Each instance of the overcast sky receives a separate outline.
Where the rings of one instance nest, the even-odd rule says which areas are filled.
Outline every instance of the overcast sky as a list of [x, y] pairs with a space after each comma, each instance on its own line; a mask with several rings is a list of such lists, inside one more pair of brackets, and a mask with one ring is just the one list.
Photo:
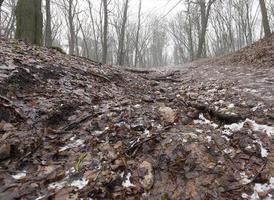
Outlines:
[[[173, 8], [178, 4], [179, 0], [142, 0], [142, 6], [143, 12], [147, 13], [151, 13], [155, 14], [164, 15], [166, 14]], [[172, 10], [168, 16], [172, 16], [172, 14], [177, 13], [175, 12], [181, 9], [182, 9], [182, 3], [180, 3], [176, 8]], [[131, 0], [131, 6], [134, 7], [138, 8], [139, 0]]]
[[[173, 17], [172, 16], [183, 8], [183, 1], [177, 0], [142, 0], [142, 15], [148, 15], [165, 16], [165, 14], [167, 18]], [[129, 15], [132, 17], [137, 16], [138, 12], [139, 4], [139, 0], [129, 0]], [[99, 11], [99, 7], [101, 0], [94, 0], [93, 6], [93, 10], [98, 12]], [[115, 1], [123, 2], [123, 0], [117, 0]], [[85, 4], [83, 0], [82, 6], [86, 5]]]

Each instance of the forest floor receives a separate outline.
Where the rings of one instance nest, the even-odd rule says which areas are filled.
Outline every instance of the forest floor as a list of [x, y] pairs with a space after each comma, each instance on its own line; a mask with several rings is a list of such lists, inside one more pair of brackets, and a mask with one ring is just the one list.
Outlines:
[[170, 70], [135, 70], [103, 65], [83, 58], [72, 57], [51, 49], [29, 46], [15, 40], [0, 39], [0, 199], [156, 199], [160, 200], [183, 199], [207, 200], [212, 199], [273, 199], [274, 193], [274, 36], [237, 52], [218, 59], [200, 61]]

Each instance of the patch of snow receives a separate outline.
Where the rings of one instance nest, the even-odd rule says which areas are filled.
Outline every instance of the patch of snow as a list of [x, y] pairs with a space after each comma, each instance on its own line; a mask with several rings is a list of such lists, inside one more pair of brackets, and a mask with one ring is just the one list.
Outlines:
[[75, 180], [69, 185], [76, 187], [81, 190], [82, 189], [89, 183], [89, 181], [84, 179], [84, 178], [79, 180]]
[[58, 189], [58, 190], [63, 188], [63, 186], [64, 188], [67, 183], [67, 181], [59, 181], [61, 182], [56, 182], [49, 184], [48, 188], [51, 189]]
[[[59, 152], [65, 151], [65, 150], [78, 147], [81, 146], [85, 145], [84, 144], [84, 140], [80, 139], [79, 139], [75, 141], [66, 145], [66, 146], [61, 147], [59, 150]], [[72, 141], [76, 138], [74, 137], [69, 140]]]
[[15, 179], [18, 180], [22, 179], [26, 177], [26, 172], [24, 171], [25, 172], [20, 172], [14, 175], [11, 176]]
[[46, 195], [43, 195], [38, 197], [34, 200], [40, 200], [46, 197]]
[[249, 195], [245, 193], [243, 193], [242, 196], [242, 198], [246, 199], [249, 198]]
[[264, 107], [264, 104], [263, 103], [259, 103], [259, 104], [251, 109], [253, 112], [254, 112], [259, 109]]
[[221, 137], [226, 139], [226, 141], [230, 141], [230, 140], [226, 135], [222, 135]]
[[143, 107], [139, 104], [134, 105], [133, 107], [137, 109]]
[[183, 143], [187, 143], [189, 141], [185, 139], [182, 139], [182, 140]]
[[240, 131], [242, 129], [245, 122], [240, 122], [242, 123], [236, 123], [229, 125], [227, 125], [223, 126], [227, 129], [229, 129], [234, 132]]
[[207, 136], [206, 138], [209, 143], [212, 141], [212, 137], [211, 136]]
[[218, 125], [205, 118], [203, 114], [201, 113], [199, 116], [199, 120], [194, 120], [194, 124], [198, 124], [205, 125], [207, 124], [211, 126], [216, 129], [218, 126]]
[[245, 147], [245, 149], [249, 150], [253, 148], [252, 147], [251, 145], [247, 145], [249, 146]]
[[200, 129], [196, 129], [196, 132], [201, 133], [203, 133], [203, 130]]
[[152, 134], [151, 134], [149, 130], [146, 129], [143, 134], [147, 137], [151, 137]]
[[226, 148], [225, 150], [224, 148], [224, 153], [229, 154], [233, 152], [235, 150], [231, 148]]
[[241, 172], [240, 175], [240, 179], [241, 177], [240, 183], [244, 185], [249, 183], [253, 180], [250, 180], [248, 176], [247, 176], [245, 172]]
[[261, 125], [256, 123], [255, 121], [248, 119], [247, 118], [244, 122], [236, 123], [228, 125], [225, 125], [225, 128], [228, 129], [229, 129], [234, 132], [240, 131], [243, 127], [245, 123], [249, 123], [251, 125], [251, 129], [254, 131], [262, 132], [267, 134], [269, 136], [274, 135], [274, 127], [269, 126], [265, 125]]
[[233, 131], [232, 133], [231, 131], [227, 129], [223, 131], [222, 134], [226, 136], [230, 136], [233, 135]]
[[267, 149], [264, 148], [262, 142], [257, 140], [256, 143], [258, 143], [260, 146], [261, 150], [261, 154], [262, 158], [267, 157], [268, 156], [268, 152]]
[[[242, 194], [243, 199], [245, 196], [245, 199], [255, 200], [259, 200], [261, 199], [259, 195], [261, 193], [268, 193], [272, 190], [274, 189], [274, 177], [271, 177], [269, 181], [269, 184], [264, 184], [256, 183], [253, 189], [254, 189], [254, 191], [252, 195], [243, 194]], [[268, 194], [267, 197], [264, 198], [264, 200], [272, 200], [273, 198], [272, 194]], [[244, 195], [244, 197], [243, 196]]]
[[135, 187], [135, 185], [133, 185], [130, 181], [131, 173], [130, 172], [126, 175], [126, 179], [123, 181], [122, 186], [127, 188], [130, 187]]
[[228, 108], [231, 109], [235, 108], [235, 105], [234, 104], [230, 104], [229, 103]]

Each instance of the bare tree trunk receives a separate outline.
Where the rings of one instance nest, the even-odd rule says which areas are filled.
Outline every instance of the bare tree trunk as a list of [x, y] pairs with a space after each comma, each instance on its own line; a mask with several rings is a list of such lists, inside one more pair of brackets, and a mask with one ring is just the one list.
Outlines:
[[262, 21], [264, 29], [265, 37], [266, 37], [270, 36], [271, 32], [269, 24], [268, 16], [266, 7], [265, 2], [265, 0], [259, 0], [260, 4], [261, 11], [262, 17]]
[[87, 38], [84, 30], [83, 29], [82, 24], [78, 16], [77, 15], [77, 19], [79, 24], [79, 28], [82, 34], [85, 48], [86, 54], [87, 55], [82, 55], [88, 58], [90, 58], [89, 47], [88, 48]]
[[43, 26], [42, 22], [41, 1], [42, 0], [19, 0], [17, 4], [16, 11], [16, 38], [19, 39], [24, 40], [29, 43], [38, 45], [42, 45], [42, 26]]
[[2, 5], [4, 1], [5, 0], [0, 0], [0, 9]]
[[207, 6], [205, 0], [199, 0], [198, 3], [200, 7], [201, 21], [201, 33], [199, 35], [198, 49], [197, 54], [197, 58], [201, 58], [201, 56], [202, 56], [205, 44], [205, 37], [208, 23], [210, 11], [212, 4], [217, 0], [210, 0]]
[[95, 53], [95, 57], [96, 61], [99, 61], [98, 47], [99, 45], [98, 46], [98, 41], [96, 35], [95, 27], [94, 18], [92, 12], [91, 2], [89, 0], [88, 2], [89, 6], [89, 10], [92, 24], [93, 34], [94, 39]]
[[103, 50], [102, 61], [105, 65], [107, 62], [108, 46], [108, 4], [107, 0], [102, 0], [103, 2], [104, 18], [103, 39]]
[[125, 38], [126, 24], [127, 20], [128, 4], [129, 0], [126, 0], [125, 3], [124, 7], [124, 11], [122, 23], [120, 35], [118, 49], [118, 57], [117, 62], [118, 60], [117, 64], [121, 66], [124, 65], [124, 42]]
[[72, 55], [74, 54], [75, 50], [75, 30], [73, 18], [73, 0], [69, 0], [69, 9], [68, 14], [69, 28], [70, 32], [69, 45], [69, 54]]
[[141, 23], [141, 12], [142, 4], [142, 0], [140, 0], [139, 3], [138, 18], [137, 32], [136, 37], [135, 52], [135, 57], [134, 66], [136, 67], [138, 62], [139, 52], [138, 54], [139, 44], [139, 38]]
[[51, 47], [52, 45], [52, 35], [51, 20], [51, 0], [46, 0], [46, 20], [45, 35], [45, 46], [47, 47]]

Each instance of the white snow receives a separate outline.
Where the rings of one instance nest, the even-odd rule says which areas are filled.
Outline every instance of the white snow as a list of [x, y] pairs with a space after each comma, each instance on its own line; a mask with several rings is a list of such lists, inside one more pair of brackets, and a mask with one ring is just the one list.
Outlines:
[[38, 197], [34, 200], [40, 200], [46, 197], [46, 195], [43, 195]]
[[[250, 195], [250, 196], [244, 193], [243, 195], [242, 193], [242, 197], [246, 199], [253, 200], [259, 200], [261, 199], [259, 195], [261, 193], [270, 193], [270, 191], [274, 189], [274, 177], [271, 177], [269, 181], [269, 184], [264, 184], [256, 183], [253, 189], [254, 189], [254, 191], [252, 195]], [[274, 197], [270, 194], [268, 194], [267, 197], [264, 198], [264, 200], [272, 200], [273, 198]]]
[[229, 154], [230, 154], [235, 151], [234, 150], [233, 148], [226, 148], [225, 150], [224, 148], [224, 153]]
[[11, 176], [15, 179], [18, 180], [22, 179], [26, 177], [26, 172], [24, 171], [25, 172], [20, 172], [14, 175]]
[[247, 176], [245, 172], [241, 172], [240, 175], [241, 178], [240, 183], [244, 185], [249, 183], [253, 180], [250, 180], [248, 176]]
[[[135, 187], [135, 185], [131, 183], [130, 179], [131, 175], [130, 171], [126, 176], [126, 179], [123, 181], [122, 186], [127, 188], [130, 187]], [[123, 171], [120, 175], [122, 178], [124, 176], [124, 172]]]
[[76, 187], [81, 190], [83, 188], [89, 183], [89, 181], [84, 179], [83, 177], [83, 179], [75, 180], [69, 185]]
[[210, 136], [206, 136], [207, 141], [210, 143], [212, 141], [212, 137]]
[[208, 124], [214, 128], [216, 129], [218, 126], [218, 125], [205, 118], [203, 114], [201, 113], [199, 116], [199, 120], [194, 120], [194, 124], [199, 124], [204, 125]]
[[[84, 140], [80, 139], [77, 139], [77, 140], [64, 146], [59, 149], [59, 152], [65, 151], [65, 150], [78, 147], [81, 146], [85, 145], [84, 144]], [[76, 138], [74, 137], [69, 140], [72, 141]]]
[[228, 108], [231, 109], [235, 108], [235, 105], [234, 104], [230, 104], [229, 103]]
[[196, 132], [201, 133], [203, 133], [203, 130], [200, 129], [196, 129]]
[[151, 137], [152, 135], [149, 130], [146, 129], [144, 132], [144, 135], [147, 137]]
[[62, 189], [64, 186], [65, 188], [65, 186], [67, 183], [67, 181], [59, 181], [61, 182], [56, 182], [49, 184], [48, 188], [51, 189]]
[[257, 140], [256, 142], [260, 145], [261, 150], [261, 154], [262, 158], [267, 157], [268, 156], [268, 152], [267, 149], [264, 148], [262, 142]]
[[62, 180], [63, 181], [56, 182], [49, 184], [48, 188], [51, 189], [58, 189], [58, 190], [63, 188], [67, 185], [71, 186], [76, 187], [79, 189], [81, 189], [85, 187], [89, 182], [89, 181], [84, 179], [84, 178], [72, 181], [69, 185], [68, 180], [69, 177], [67, 177]]
[[235, 123], [230, 125], [225, 125], [224, 127], [227, 129], [229, 129], [234, 132], [240, 131], [242, 129], [245, 122], [240, 122], [242, 123], [237, 123], [239, 124]]
[[248, 194], [244, 193], [242, 194], [242, 198], [246, 199], [250, 196]]
[[236, 123], [228, 125], [225, 125], [225, 128], [228, 129], [229, 129], [234, 132], [240, 131], [243, 127], [245, 123], [249, 123], [251, 125], [251, 129], [254, 131], [262, 132], [267, 134], [269, 136], [274, 135], [274, 127], [269, 126], [265, 125], [261, 125], [256, 123], [255, 121], [248, 119], [247, 118], [244, 122]]

